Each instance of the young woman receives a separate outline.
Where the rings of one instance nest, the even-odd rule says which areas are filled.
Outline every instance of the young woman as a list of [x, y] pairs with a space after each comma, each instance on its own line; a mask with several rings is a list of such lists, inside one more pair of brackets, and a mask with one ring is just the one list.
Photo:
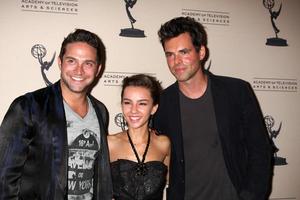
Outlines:
[[143, 199], [159, 200], [163, 200], [163, 192], [168, 180], [168, 172], [170, 157], [170, 141], [167, 136], [162, 135], [158, 135], [156, 131], [149, 126], [151, 117], [156, 111], [158, 106], [160, 93], [162, 89], [160, 84], [154, 77], [143, 74], [138, 74], [124, 79], [122, 88], [121, 97], [122, 110], [128, 129], [123, 128], [124, 131], [119, 133], [108, 136], [108, 142], [110, 154], [111, 169], [113, 184], [113, 195], [115, 200], [145, 200]]

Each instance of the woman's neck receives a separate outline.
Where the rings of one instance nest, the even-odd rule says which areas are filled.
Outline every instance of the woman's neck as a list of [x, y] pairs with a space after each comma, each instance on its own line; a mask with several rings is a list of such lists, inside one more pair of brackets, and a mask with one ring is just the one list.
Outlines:
[[132, 140], [134, 144], [139, 144], [146, 143], [148, 138], [149, 133], [149, 129], [148, 126], [144, 126], [146, 127], [142, 127], [137, 129], [130, 128], [128, 129], [128, 133]]

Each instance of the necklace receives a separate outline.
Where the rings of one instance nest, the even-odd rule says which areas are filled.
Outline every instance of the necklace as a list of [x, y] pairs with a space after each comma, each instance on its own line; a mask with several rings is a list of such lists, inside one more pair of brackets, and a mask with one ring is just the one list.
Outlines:
[[148, 130], [148, 138], [146, 147], [142, 157], [142, 160], [140, 160], [139, 156], [135, 148], [131, 138], [129, 134], [129, 132], [127, 129], [127, 135], [131, 146], [133, 150], [138, 162], [136, 168], [136, 175], [141, 176], [145, 176], [147, 174], [147, 170], [148, 170], [144, 162], [145, 160], [146, 155], [149, 147], [150, 141], [150, 133]]

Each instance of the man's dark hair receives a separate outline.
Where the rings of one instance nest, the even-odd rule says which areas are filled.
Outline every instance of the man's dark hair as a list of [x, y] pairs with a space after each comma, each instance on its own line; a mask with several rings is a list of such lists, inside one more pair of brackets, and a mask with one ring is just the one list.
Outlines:
[[60, 52], [59, 57], [62, 61], [65, 53], [67, 44], [73, 43], [76, 42], [84, 42], [91, 46], [95, 48], [97, 52], [97, 64], [101, 64], [103, 68], [105, 63], [106, 58], [106, 54], [105, 47], [101, 39], [95, 34], [89, 31], [82, 29], [76, 29], [75, 31], [71, 33], [66, 37], [62, 43]]
[[124, 91], [128, 86], [142, 87], [148, 89], [150, 92], [151, 97], [153, 100], [153, 105], [157, 105], [159, 102], [160, 95], [162, 91], [162, 87], [159, 81], [154, 77], [149, 75], [143, 74], [138, 74], [128, 77], [124, 78], [123, 81], [121, 95], [121, 99], [123, 99]]
[[195, 48], [197, 52], [199, 52], [202, 45], [203, 47], [204, 45], [206, 52], [206, 56], [202, 63], [206, 61], [208, 57], [209, 51], [208, 53], [207, 40], [207, 34], [203, 25], [195, 20], [194, 18], [188, 17], [178, 17], [170, 20], [163, 24], [160, 28], [158, 32], [158, 35], [161, 43], [164, 49], [164, 47], [165, 41], [178, 36], [181, 34], [185, 33], [189, 33], [191, 37], [193, 45]]

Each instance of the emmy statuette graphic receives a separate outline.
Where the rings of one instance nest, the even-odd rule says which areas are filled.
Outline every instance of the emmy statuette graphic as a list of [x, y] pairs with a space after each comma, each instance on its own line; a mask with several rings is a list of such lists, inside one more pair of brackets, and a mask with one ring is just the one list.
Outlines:
[[134, 19], [129, 9], [130, 8], [134, 8], [132, 7], [136, 4], [137, 0], [124, 0], [125, 2], [126, 12], [128, 17], [131, 24], [131, 28], [129, 28], [121, 29], [120, 36], [129, 37], [146, 37], [143, 30], [138, 29], [134, 28], [133, 24], [136, 22], [136, 21], [135, 17]]
[[114, 120], [116, 125], [122, 129], [123, 132], [127, 126], [127, 124], [124, 117], [122, 113], [118, 113], [115, 117]]
[[45, 73], [45, 69], [46, 70], [48, 71], [52, 65], [54, 61], [56, 53], [54, 53], [52, 58], [50, 62], [46, 61], [43, 61], [43, 59], [47, 53], [47, 51], [45, 47], [43, 45], [39, 44], [35, 44], [31, 49], [31, 53], [34, 58], [38, 59], [41, 69], [41, 73], [44, 81], [47, 87], [48, 86], [52, 84], [48, 79]]
[[274, 117], [268, 115], [264, 117], [267, 130], [271, 139], [272, 145], [274, 156], [274, 165], [287, 165], [286, 158], [279, 157], [277, 154], [279, 150], [276, 146], [274, 142], [274, 140], [279, 134], [281, 129], [282, 123], [280, 122], [279, 128], [276, 130], [272, 130], [273, 127], [275, 123]]
[[272, 26], [276, 37], [268, 38], [267, 37], [266, 45], [275, 46], [288, 46], [287, 41], [288, 40], [283, 39], [278, 37], [278, 34], [280, 31], [276, 25], [274, 19], [275, 21], [280, 14], [282, 6], [282, 2], [280, 5], [280, 7], [278, 11], [277, 12], [272, 10], [275, 4], [274, 0], [263, 0], [263, 4], [265, 8], [269, 10]]

